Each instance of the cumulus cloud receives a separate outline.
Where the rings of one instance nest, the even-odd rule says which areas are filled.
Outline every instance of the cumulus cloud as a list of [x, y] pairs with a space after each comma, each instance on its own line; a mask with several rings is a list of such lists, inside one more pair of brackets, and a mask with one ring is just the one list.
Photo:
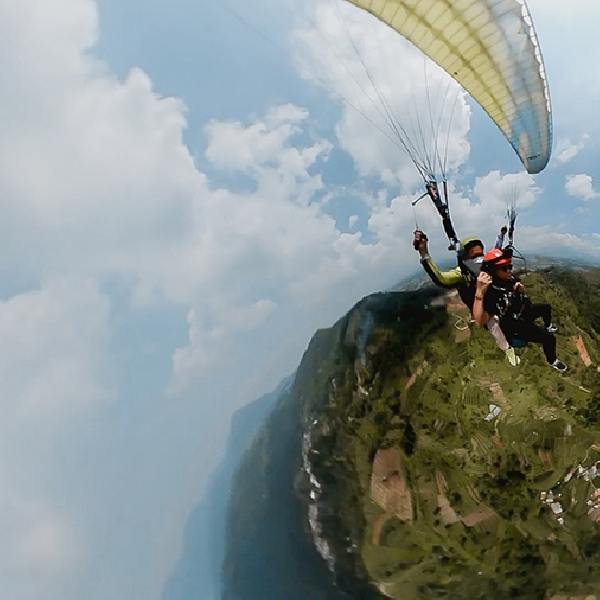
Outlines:
[[14, 8], [2, 7], [3, 44], [9, 44], [0, 66], [5, 96], [0, 120], [4, 133], [0, 142], [0, 215], [0, 230], [6, 246], [1, 261], [9, 269], [14, 262], [29, 263], [31, 276], [56, 272], [102, 273], [112, 269], [130, 272], [186, 231], [192, 207], [193, 191], [201, 178], [181, 140], [185, 122], [180, 101], [155, 95], [147, 75], [135, 68], [124, 81], [118, 81], [87, 51], [96, 38], [97, 19], [95, 3], [83, 0], [65, 0], [52, 7], [43, 2], [29, 0]]
[[[310, 5], [316, 16], [309, 20], [310, 26], [300, 25], [295, 32], [295, 48], [300, 74], [308, 80], [325, 88], [336, 101], [342, 100], [342, 116], [335, 130], [341, 146], [351, 154], [361, 175], [376, 175], [386, 182], [396, 184], [400, 181], [409, 188], [419, 183], [420, 177], [411, 160], [402, 149], [404, 144], [412, 145], [411, 154], [430, 157], [432, 163], [436, 163], [435, 145], [442, 161], [448, 159], [446, 168], [450, 170], [465, 162], [469, 154], [469, 144], [466, 138], [470, 125], [470, 112], [465, 93], [438, 67], [426, 59], [406, 40], [370, 15], [344, 3], [329, 1]], [[390, 76], [401, 60], [403, 73]], [[436, 135], [443, 130], [444, 136]]]
[[589, 236], [561, 231], [549, 226], [534, 227], [530, 226], [525, 226], [520, 229], [520, 234], [527, 242], [528, 247], [534, 249], [538, 252], [547, 254], [554, 257], [558, 256], [562, 256], [572, 251], [595, 258], [600, 257], [600, 247], [595, 239], [593, 235]]
[[191, 378], [220, 363], [231, 365], [231, 353], [235, 353], [235, 335], [242, 331], [251, 331], [261, 326], [265, 323], [276, 308], [275, 302], [264, 299], [247, 306], [243, 306], [225, 313], [226, 319], [207, 328], [202, 326], [196, 309], [190, 309], [188, 316], [188, 346], [176, 349], [172, 357], [174, 378], [170, 390], [175, 392], [181, 389]]
[[[148, 75], [135, 68], [120, 82], [89, 51], [97, 37], [97, 19], [95, 3], [84, 0], [66, 0], [57, 8], [32, 0], [23, 4], [22, 11], [6, 8], [4, 43], [12, 42], [9, 54], [20, 61], [5, 60], [4, 69], [11, 102], [1, 118], [5, 133], [0, 142], [1, 229], [5, 246], [0, 267], [17, 279], [19, 264], [29, 264], [28, 278], [68, 275], [72, 277], [115, 277], [130, 284], [134, 302], [140, 305], [167, 300], [202, 315], [198, 322], [218, 324], [204, 333], [214, 339], [230, 339], [221, 329], [236, 330], [236, 315], [264, 300], [259, 296], [244, 298], [247, 288], [256, 288], [257, 275], [277, 264], [282, 271], [290, 267], [281, 259], [298, 250], [297, 224], [320, 220], [331, 234], [331, 222], [309, 206], [314, 194], [323, 187], [319, 177], [306, 172], [331, 146], [322, 140], [299, 149], [289, 142], [307, 117], [306, 110], [289, 105], [275, 107], [247, 127], [235, 122], [210, 122], [207, 126], [207, 158], [216, 168], [246, 172], [256, 179], [257, 193], [247, 195], [211, 188], [206, 176], [196, 169], [182, 137], [186, 122], [181, 101], [156, 95]], [[32, 94], [31, 86], [46, 86]]]
[[56, 443], [82, 423], [116, 400], [115, 369], [110, 356], [109, 305], [95, 282], [62, 279], [49, 282], [40, 289], [14, 295], [0, 303], [0, 404], [3, 416], [0, 426], [0, 436], [3, 441], [0, 453], [0, 526], [4, 532], [0, 545], [0, 579], [3, 589], [10, 597], [29, 598], [47, 598], [61, 591], [80, 566], [86, 547], [83, 532], [78, 531], [72, 515], [53, 508], [46, 478], [58, 477]]
[[557, 141], [553, 154], [554, 160], [560, 163], [569, 163], [580, 151], [584, 149], [589, 138], [589, 137], [586, 133], [579, 142], [575, 144], [566, 138], [562, 138]]
[[[321, 31], [303, 28], [294, 35], [294, 52], [336, 97], [343, 94], [360, 112], [342, 104], [337, 137], [364, 175], [374, 175], [376, 184], [359, 183], [352, 192], [368, 224], [364, 231], [340, 232], [331, 207], [347, 193], [325, 183], [320, 171], [331, 156], [335, 135], [317, 136], [309, 110], [286, 100], [258, 115], [206, 122], [206, 173], [197, 168], [183, 140], [187, 109], [179, 99], [160, 96], [148, 74], [136, 67], [120, 79], [93, 52], [99, 34], [97, 8], [93, 0], [25, 0], [0, 3], [0, 210], [0, 405], [2, 409], [0, 467], [0, 527], [7, 533], [0, 542], [0, 589], [25, 600], [106, 599], [156, 598], [158, 586], [148, 584], [163, 514], [173, 506], [186, 457], [201, 455], [192, 476], [200, 478], [211, 466], [212, 447], [198, 449], [206, 432], [212, 435], [240, 399], [233, 394], [268, 365], [275, 382], [293, 369], [315, 328], [328, 325], [363, 295], [396, 282], [419, 266], [409, 241], [415, 224], [410, 202], [421, 179], [409, 159], [364, 117], [386, 128], [380, 113], [360, 88], [369, 83], [347, 35], [347, 28], [374, 80], [398, 114], [416, 117], [414, 109], [425, 105], [425, 85], [407, 85], [423, 77], [423, 60], [400, 39], [361, 12], [344, 12], [342, 21], [331, 3], [319, 4], [317, 22], [334, 37], [336, 52], [322, 44]], [[518, 189], [520, 206], [531, 206], [538, 192], [529, 176], [493, 173], [477, 181], [472, 193], [451, 186], [453, 219], [461, 232], [469, 228], [491, 237], [502, 220], [505, 188]], [[165, 407], [163, 391], [153, 377], [154, 362], [127, 373], [131, 386], [124, 391], [121, 378], [138, 356], [135, 325], [145, 320], [146, 332], [160, 328], [145, 311], [169, 309], [181, 319], [182, 334], [161, 342], [155, 358], [170, 366], [176, 401]], [[439, 128], [449, 132], [450, 169], [468, 159], [469, 109], [462, 91], [450, 87], [450, 114], [445, 112]], [[427, 202], [417, 208], [420, 226], [441, 232], [438, 215]], [[446, 81], [436, 68], [427, 69], [428, 84], [445, 89]], [[390, 80], [389, 72], [403, 56], [403, 76]], [[242, 189], [228, 183], [241, 176], [251, 183]], [[441, 252], [446, 243], [440, 233], [431, 246]], [[355, 71], [350, 78], [337, 56]], [[116, 514], [128, 520], [115, 527]], [[350, 215], [349, 228], [360, 223]]]
[[[80, 594], [70, 592], [90, 574], [82, 557], [93, 551], [99, 559], [95, 568], [102, 572], [109, 550], [102, 525], [93, 530], [91, 522], [109, 523], [120, 502], [137, 492], [116, 482], [129, 480], [125, 473], [112, 481], [107, 474], [118, 451], [106, 445], [111, 429], [86, 437], [94, 427], [101, 429], [106, 413], [122, 411], [134, 399], [121, 396], [122, 365], [116, 366], [111, 323], [115, 290], [121, 284], [123, 297], [142, 287], [164, 298], [163, 280], [155, 274], [169, 270], [160, 258], [174, 258], [192, 220], [195, 195], [204, 182], [181, 139], [185, 121], [181, 101], [156, 95], [147, 75], [135, 68], [121, 82], [91, 52], [98, 35], [96, 4], [90, 0], [61, 0], [50, 4], [40, 0], [0, 3], [0, 127], [0, 230], [3, 246], [0, 256], [0, 403], [2, 408], [0, 466], [0, 526], [5, 533], [0, 544], [0, 588], [6, 597], [39, 600], [95, 596], [89, 586]], [[88, 477], [94, 462], [96, 479], [121, 488], [120, 498], [94, 512], [96, 490]], [[131, 598], [116, 582], [117, 594], [103, 597]], [[140, 495], [151, 495], [150, 485]]]
[[[30, 501], [22, 497], [17, 497], [18, 502], [3, 503], [4, 535], [0, 547], [0, 558], [4, 572], [28, 577], [33, 588], [39, 588], [51, 581], [70, 575], [83, 559], [83, 549], [72, 524], [66, 517], [34, 501]], [[40, 590], [42, 597], [44, 592]]]
[[533, 176], [523, 171], [516, 173], [509, 173], [502, 175], [498, 170], [491, 171], [485, 176], [476, 178], [474, 190], [476, 195], [484, 202], [494, 203], [496, 205], [504, 204], [506, 207], [525, 208], [530, 206], [534, 203], [541, 192], [540, 188], [536, 185]]
[[20, 489], [6, 472], [8, 465], [3, 455], [0, 459], [1, 468], [0, 481], [3, 490], [0, 496], [0, 521], [3, 533], [0, 542], [0, 575], [2, 583], [2, 592], [5, 597], [29, 599], [42, 598], [60, 598], [66, 587], [66, 582], [75, 575], [85, 559], [85, 546], [75, 526], [74, 519]]
[[574, 175], [570, 175], [566, 177], [565, 188], [566, 192], [571, 196], [582, 199], [584, 201], [588, 201], [600, 197], [600, 194], [594, 189], [592, 177], [586, 174], [578, 174]]
[[87, 409], [98, 403], [112, 401], [115, 396], [109, 357], [108, 301], [101, 295], [94, 281], [75, 282], [66, 280], [52, 282], [43, 289], [14, 296], [0, 304], [0, 395], [4, 400], [5, 411], [21, 418], [45, 419], [48, 425], [52, 416], [64, 417]]
[[[301, 133], [301, 124], [308, 116], [307, 110], [289, 104], [272, 107], [263, 118], [246, 127], [238, 121], [210, 121], [206, 127], [209, 142], [206, 152], [207, 159], [214, 165], [222, 168], [252, 172], [272, 159], [293, 134]], [[298, 165], [303, 171], [325, 147], [316, 145], [309, 154], [298, 154], [297, 159], [305, 158]]]

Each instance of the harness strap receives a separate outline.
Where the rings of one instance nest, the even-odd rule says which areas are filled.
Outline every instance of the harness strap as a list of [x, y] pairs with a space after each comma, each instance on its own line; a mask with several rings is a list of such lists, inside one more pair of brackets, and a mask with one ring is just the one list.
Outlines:
[[507, 216], [509, 220], [508, 237], [508, 245], [513, 247], [513, 239], [515, 226], [516, 216], [516, 212], [514, 208], [512, 208], [507, 212]]

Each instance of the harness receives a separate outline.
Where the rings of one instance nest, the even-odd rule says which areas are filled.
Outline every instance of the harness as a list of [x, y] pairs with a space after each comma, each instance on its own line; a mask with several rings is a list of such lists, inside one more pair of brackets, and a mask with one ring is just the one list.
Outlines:
[[[502, 294], [496, 303], [499, 320], [504, 321], [504, 325], [510, 327], [510, 323], [515, 324], [519, 322], [525, 322], [526, 318], [525, 314], [532, 302], [525, 293], [519, 292], [500, 286], [492, 284], [491, 288]], [[520, 339], [518, 332], [513, 332], [508, 340], [512, 347], [523, 347], [527, 346], [527, 341]]]
[[492, 288], [500, 292], [501, 296], [496, 305], [500, 318], [503, 318], [510, 314], [513, 320], [523, 320], [523, 313], [526, 309], [530, 301], [526, 294], [515, 292], [512, 290], [507, 290], [506, 288], [492, 284]]

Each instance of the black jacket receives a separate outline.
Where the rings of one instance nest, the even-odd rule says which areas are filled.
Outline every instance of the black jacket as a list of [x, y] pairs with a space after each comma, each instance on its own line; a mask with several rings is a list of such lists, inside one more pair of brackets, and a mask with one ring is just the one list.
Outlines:
[[514, 291], [515, 284], [521, 281], [516, 277], [512, 275], [510, 279], [504, 280], [494, 276], [492, 283], [486, 291], [483, 302], [484, 309], [488, 314], [498, 316], [500, 320], [500, 324], [503, 331], [507, 332], [516, 331], [519, 327], [519, 323], [524, 321], [527, 310], [531, 303], [529, 299], [524, 293]]

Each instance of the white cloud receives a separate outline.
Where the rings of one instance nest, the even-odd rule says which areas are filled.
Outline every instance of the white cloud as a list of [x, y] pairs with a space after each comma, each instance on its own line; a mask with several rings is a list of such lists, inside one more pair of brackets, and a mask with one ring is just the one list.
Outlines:
[[35, 502], [27, 502], [21, 498], [19, 504], [3, 514], [3, 522], [9, 526], [2, 529], [9, 535], [4, 538], [3, 543], [6, 554], [3, 557], [4, 569], [26, 577], [37, 584], [43, 584], [58, 578], [69, 576], [84, 558], [82, 545], [75, 532], [71, 523], [64, 517]]
[[[384, 288], [419, 267], [410, 243], [414, 221], [410, 203], [420, 179], [410, 161], [360, 115], [344, 105], [337, 132], [341, 145], [351, 153], [361, 173], [380, 178], [374, 187], [360, 183], [351, 195], [364, 204], [369, 228], [342, 234], [328, 210], [345, 192], [325, 184], [318, 170], [331, 157], [333, 132], [324, 139], [315, 134], [310, 111], [285, 99], [260, 115], [209, 121], [205, 127], [210, 174], [198, 171], [183, 140], [187, 110], [179, 99], [160, 96], [148, 75], [136, 67], [120, 80], [93, 54], [98, 32], [97, 5], [90, 0], [0, 2], [0, 236], [3, 246], [0, 256], [0, 406], [3, 410], [0, 491], [0, 589], [25, 600], [156, 598], [162, 581], [149, 583], [164, 513], [179, 505], [179, 485], [197, 477], [187, 506], [196, 497], [217, 450], [203, 438], [220, 432], [243, 393], [259, 393], [293, 369], [315, 328], [329, 325], [364, 294]], [[409, 81], [422, 80], [422, 58], [366, 14], [345, 12], [345, 20], [374, 79], [400, 115], [423, 103], [425, 86], [409, 86]], [[493, 238], [505, 212], [504, 188], [522, 184], [519, 206], [530, 207], [539, 191], [528, 176], [493, 173], [476, 181], [472, 197], [451, 186], [453, 216], [458, 231]], [[297, 32], [295, 51], [330, 88], [348, 97], [367, 116], [380, 123], [380, 116], [314, 29]], [[166, 404], [151, 365], [140, 360], [133, 321], [147, 319], [145, 334], [161, 328], [145, 311], [164, 306], [181, 316], [183, 334], [176, 340], [164, 334], [155, 357], [172, 366], [174, 399]], [[470, 112], [461, 91], [458, 97], [448, 143], [452, 169], [467, 161]], [[353, 69], [360, 65], [331, 4], [320, 4], [318, 22], [331, 32], [338, 52]], [[426, 201], [418, 206], [419, 225], [432, 232], [432, 248], [441, 254], [446, 244], [435, 209]], [[587, 242], [561, 235], [556, 242], [595, 251]], [[388, 78], [399, 54], [404, 60], [402, 77]], [[227, 183], [239, 176], [250, 182], [244, 192]], [[445, 80], [432, 67], [427, 78], [436, 87]], [[543, 248], [548, 231], [538, 231], [530, 240]], [[404, 188], [392, 202], [385, 182]], [[143, 364], [129, 373], [131, 355]], [[126, 374], [132, 382], [126, 391], [120, 386]], [[355, 214], [347, 219], [349, 227], [359, 225]]]
[[[349, 5], [333, 0], [309, 6], [315, 16], [297, 29], [295, 35], [299, 73], [308, 80], [324, 86], [335, 100], [343, 99], [341, 119], [335, 129], [341, 146], [350, 153], [362, 175], [376, 175], [389, 184], [405, 184], [409, 189], [421, 181], [417, 171], [392, 130], [404, 128], [406, 136], [420, 154], [426, 153], [436, 162], [433, 146], [437, 143], [441, 160], [448, 156], [448, 170], [458, 167], [469, 157], [469, 146], [466, 136], [469, 129], [470, 112], [465, 93], [438, 67], [425, 59], [410, 43], [372, 16]], [[392, 66], [402, 62], [402, 72], [390, 77], [394, 70]]]
[[171, 386], [171, 391], [176, 392], [184, 388], [190, 380], [204, 373], [207, 369], [223, 363], [232, 366], [231, 356], [235, 353], [235, 335], [244, 331], [251, 331], [265, 324], [277, 306], [271, 300], [263, 299], [250, 305], [227, 310], [222, 314], [223, 321], [206, 328], [199, 320], [197, 310], [191, 308], [188, 314], [188, 343], [186, 347], [176, 349], [172, 358], [174, 379]]
[[600, 245], [586, 236], [567, 232], [561, 232], [550, 226], [533, 227], [531, 226], [523, 226], [520, 231], [521, 238], [526, 241], [528, 250], [537, 252], [554, 257], [564, 255], [566, 251], [575, 251], [596, 259], [600, 257]]
[[483, 202], [492, 203], [499, 208], [502, 203], [507, 209], [513, 206], [517, 209], [522, 209], [530, 206], [535, 202], [541, 191], [536, 184], [533, 176], [523, 171], [501, 175], [499, 171], [495, 170], [489, 172], [485, 177], [476, 177], [474, 192]]
[[114, 375], [110, 367], [109, 354], [108, 301], [103, 298], [94, 281], [53, 281], [41, 290], [14, 296], [0, 304], [0, 397], [4, 398], [3, 409], [21, 418], [45, 419], [48, 426], [51, 418], [60, 418], [84, 411], [100, 402], [104, 403], [115, 399], [115, 389], [111, 381]]
[[7, 598], [17, 598], [25, 600], [61, 597], [61, 590], [67, 589], [69, 579], [74, 576], [85, 560], [85, 547], [75, 527], [73, 520], [63, 513], [18, 490], [14, 482], [4, 472], [15, 459], [9, 460], [3, 455], [0, 462], [4, 466], [0, 481], [3, 490], [0, 496], [0, 523], [3, 533], [0, 539], [0, 580], [2, 584], [2, 595]]
[[[129, 422], [127, 435], [139, 441], [141, 426], [127, 415], [134, 411], [139, 419], [149, 398], [123, 396], [119, 384], [129, 364], [116, 365], [112, 323], [127, 331], [123, 311], [113, 323], [114, 298], [100, 292], [101, 282], [128, 300], [134, 288], [152, 290], [155, 297], [166, 297], [166, 274], [190, 236], [195, 198], [205, 182], [181, 140], [185, 121], [181, 102], [154, 94], [148, 76], [136, 68], [121, 82], [90, 51], [97, 37], [96, 3], [85, 0], [0, 2], [0, 128], [0, 235], [2, 239], [0, 323], [0, 395], [1, 419], [0, 482], [0, 588], [4, 597], [37, 600], [76, 598], [132, 598], [124, 581], [132, 576], [108, 567], [114, 551], [117, 565], [128, 561], [127, 547], [113, 548], [105, 533], [124, 503], [135, 498], [137, 506], [158, 494], [152, 473], [143, 484], [132, 483], [131, 445], [120, 443], [116, 432]], [[146, 507], [142, 524], [126, 523], [130, 537], [145, 536], [148, 524], [161, 521], [159, 509], [149, 519]], [[147, 599], [159, 593], [147, 590], [146, 578], [152, 567], [145, 558], [135, 585]], [[106, 595], [91, 582], [110, 579], [117, 593]], [[136, 352], [135, 339], [125, 351], [120, 347], [120, 357]], [[137, 371], [140, 382], [148, 379], [147, 372]], [[135, 451], [143, 453], [153, 446], [147, 443]], [[94, 554], [93, 569], [85, 557]], [[101, 507], [96, 497], [109, 498]], [[152, 444], [161, 443], [155, 434]]]
[[566, 192], [571, 196], [579, 198], [585, 201], [588, 201], [600, 197], [600, 193], [594, 190], [592, 177], [586, 174], [578, 174], [574, 175], [570, 175], [566, 177], [565, 188]]
[[587, 134], [582, 137], [581, 141], [576, 144], [572, 143], [568, 138], [562, 138], [557, 141], [556, 146], [553, 152], [553, 159], [559, 163], [569, 163], [580, 151], [584, 149], [589, 138]]
[[[263, 166], [272, 159], [293, 134], [301, 133], [301, 124], [308, 116], [308, 112], [304, 109], [291, 105], [273, 106], [262, 120], [256, 119], [252, 125], [244, 127], [242, 123], [234, 121], [225, 122], [213, 120], [207, 124], [206, 129], [209, 141], [206, 156], [211, 163], [218, 167], [246, 172], [254, 172], [257, 167]], [[325, 147], [316, 145], [304, 160], [298, 165], [303, 171]]]
[[7, 597], [32, 598], [50, 598], [61, 594], [71, 577], [76, 575], [86, 552], [86, 542], [74, 519], [64, 506], [57, 510], [49, 489], [56, 486], [61, 477], [59, 445], [88, 419], [116, 400], [116, 370], [110, 357], [109, 304], [93, 280], [60, 279], [47, 282], [41, 289], [12, 296], [0, 303], [0, 406], [3, 416], [0, 425], [0, 528], [4, 533], [0, 542], [0, 582]]

